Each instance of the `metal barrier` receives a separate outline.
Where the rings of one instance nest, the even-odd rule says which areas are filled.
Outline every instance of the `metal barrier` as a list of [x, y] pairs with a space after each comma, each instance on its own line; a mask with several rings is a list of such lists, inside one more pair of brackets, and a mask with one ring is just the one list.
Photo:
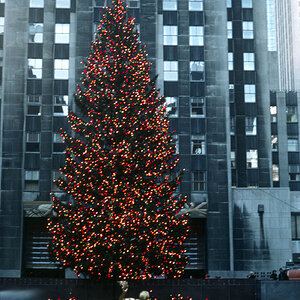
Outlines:
[[[260, 285], [258, 281], [247, 279], [209, 279], [205, 280], [197, 279], [180, 279], [176, 280], [162, 279], [142, 281], [129, 281], [129, 290], [126, 297], [138, 298], [139, 293], [144, 290], [151, 291], [152, 299], [162, 300], [166, 300], [170, 299], [170, 295], [175, 295], [180, 294], [186, 298], [188, 296], [195, 300], [260, 300]], [[1, 278], [0, 281], [0, 300], [18, 299], [27, 300], [59, 300], [67, 300], [73, 297], [77, 300], [112, 300], [117, 299], [121, 293], [121, 289], [116, 282], [103, 280], [99, 281], [44, 278], [32, 278], [10, 279]], [[18, 294], [23, 296], [18, 298]]]

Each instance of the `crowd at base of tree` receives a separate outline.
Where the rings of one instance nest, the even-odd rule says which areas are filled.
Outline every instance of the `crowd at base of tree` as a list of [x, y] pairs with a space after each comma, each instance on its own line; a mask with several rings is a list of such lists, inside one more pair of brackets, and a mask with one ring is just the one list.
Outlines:
[[169, 128], [169, 122], [163, 98], [155, 86], [155, 79], [151, 79], [149, 74], [151, 65], [148, 61], [145, 47], [141, 45], [133, 19], [128, 19], [124, 0], [114, 0], [111, 8], [106, 6], [89, 55], [85, 62], [82, 81], [78, 86], [75, 98], [78, 111], [70, 111], [68, 117], [73, 134], [62, 133], [65, 145], [65, 164], [61, 169], [62, 177], [57, 180], [57, 186], [68, 195], [67, 202], [53, 196], [53, 208], [58, 216], [49, 220], [48, 228], [52, 236], [50, 252], [54, 260], [59, 261], [64, 268], [72, 268], [78, 274], [83, 274], [90, 278], [147, 279], [163, 275], [168, 278], [176, 278], [181, 277], [187, 261], [183, 244], [188, 235], [189, 227], [186, 215], [177, 215], [186, 201], [185, 197], [173, 197], [180, 180], [181, 173], [177, 166], [178, 162]]

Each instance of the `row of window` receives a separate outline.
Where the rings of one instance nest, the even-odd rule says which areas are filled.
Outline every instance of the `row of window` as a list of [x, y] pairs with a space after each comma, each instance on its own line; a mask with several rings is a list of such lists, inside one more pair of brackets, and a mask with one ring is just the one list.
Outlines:
[[[67, 116], [68, 112], [68, 95], [55, 95], [54, 98], [53, 115], [58, 116]], [[39, 95], [28, 95], [27, 102], [27, 115], [30, 115], [37, 116], [41, 115], [41, 107], [42, 109], [41, 102], [41, 96]]]
[[[245, 131], [246, 135], [256, 135], [257, 133], [257, 124], [256, 117], [250, 116], [245, 116]], [[230, 129], [231, 134], [234, 135], [236, 130], [235, 118], [233, 115], [230, 120], [231, 120], [231, 124]]]
[[[26, 135], [26, 152], [40, 152], [40, 133], [38, 132], [27, 132]], [[59, 133], [53, 133], [53, 153], [60, 153], [64, 152], [65, 146], [63, 143], [63, 140]]]
[[[69, 75], [69, 60], [67, 59], [54, 59], [54, 79], [68, 79]], [[36, 79], [41, 79], [42, 77], [42, 67], [43, 59], [29, 58], [28, 61], [28, 78], [31, 79], [35, 78]]]
[[[196, 97], [197, 98], [191, 98], [190, 101], [190, 116], [193, 117], [204, 117], [205, 115], [205, 99]], [[165, 97], [167, 112], [170, 118], [171, 117], [178, 117], [178, 97]]]
[[[257, 149], [249, 149], [251, 150], [247, 150], [246, 155], [246, 166], [248, 169], [257, 168], [258, 168], [258, 154]], [[231, 166], [232, 168], [236, 168], [236, 153], [233, 151], [231, 151]]]
[[[204, 73], [205, 75], [204, 68], [204, 62], [202, 61], [190, 61], [190, 81], [204, 81]], [[164, 61], [164, 81], [178, 81], [178, 61]]]
[[[192, 11], [203, 11], [203, 0], [189, 0], [189, 10]], [[167, 10], [172, 11], [177, 10], [177, 0], [163, 0], [163, 10]]]
[[[255, 84], [245, 84], [244, 87], [244, 99], [245, 103], [255, 103], [256, 101], [256, 88]], [[234, 89], [234, 85], [232, 84], [230, 84], [229, 87], [229, 94], [230, 102], [234, 102], [234, 93], [235, 93]]]
[[[297, 110], [297, 106], [287, 106], [286, 109], [286, 116], [287, 122], [296, 122], [298, 121], [298, 117], [297, 116], [298, 114]], [[271, 122], [276, 123], [277, 121], [277, 106], [270, 106], [270, 108]]]
[[[243, 39], [254, 39], [254, 33], [253, 22], [251, 21], [243, 21], [242, 24], [242, 33]], [[227, 37], [228, 39], [232, 39], [233, 38], [233, 34], [232, 21], [228, 21], [227, 24]]]
[[[252, 0], [242, 0], [241, 2], [242, 8], [253, 8], [253, 4]], [[226, 0], [227, 7], [230, 8], [232, 7], [232, 0]]]
[[[71, 0], [56, 0], [55, 5], [56, 8], [70, 8], [71, 2]], [[30, 0], [29, 5], [29, 7], [34, 8], [43, 8], [44, 6], [44, 0]]]
[[[204, 44], [204, 27], [202, 26], [189, 26], [189, 45], [192, 46], [203, 46]], [[163, 45], [172, 46], [178, 45], [178, 26], [163, 26]]]
[[[39, 187], [40, 171], [38, 170], [25, 170], [24, 179], [25, 179], [24, 190], [27, 191], [39, 191]], [[192, 174], [192, 191], [205, 191], [206, 189], [206, 172], [204, 171], [193, 171]], [[63, 177], [59, 171], [52, 171], [52, 176], [53, 180], [57, 180], [59, 177]], [[53, 190], [58, 190], [56, 184], [53, 184]]]
[[[245, 52], [247, 53], [243, 53], [243, 67], [244, 71], [254, 71], [255, 69], [255, 54], [250, 52]], [[229, 71], [234, 70], [234, 57], [232, 52], [228, 52], [228, 69]]]
[[[196, 155], [205, 155], [206, 153], [206, 147], [205, 136], [203, 135], [191, 135], [191, 154]], [[180, 153], [179, 152], [179, 141], [177, 133], [172, 136], [172, 142], [175, 147], [176, 154]]]
[[[55, 24], [55, 37], [54, 42], [57, 44], [67, 44], [69, 43], [70, 35], [70, 24]], [[44, 24], [42, 23], [30, 23], [29, 26], [29, 43], [43, 43], [43, 38]], [[1, 27], [1, 22], [0, 24], [0, 29]]]
[[[24, 175], [25, 182], [24, 183], [24, 191], [39, 191], [39, 185], [40, 175], [40, 171], [38, 170], [25, 170]], [[59, 171], [52, 171], [52, 178], [53, 180], [57, 180], [58, 178], [64, 176], [62, 175], [61, 175]], [[53, 183], [53, 187], [52, 185], [53, 190], [58, 190], [58, 189], [57, 185]]]

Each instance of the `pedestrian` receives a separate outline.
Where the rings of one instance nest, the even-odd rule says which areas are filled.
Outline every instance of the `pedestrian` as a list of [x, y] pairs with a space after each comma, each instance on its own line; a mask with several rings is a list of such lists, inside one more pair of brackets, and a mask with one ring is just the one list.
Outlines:
[[282, 280], [289, 280], [288, 274], [288, 270], [284, 270], [283, 274], [285, 275], [283, 275], [284, 279]]
[[256, 277], [253, 271], [250, 271], [250, 272], [247, 277], [249, 279], [255, 279]]
[[279, 271], [280, 272], [278, 278], [280, 280], [289, 280], [287, 273], [287, 270], [282, 270], [284, 269], [280, 268]]
[[277, 280], [277, 271], [275, 270], [273, 270], [271, 275], [270, 276], [271, 279], [276, 280]]

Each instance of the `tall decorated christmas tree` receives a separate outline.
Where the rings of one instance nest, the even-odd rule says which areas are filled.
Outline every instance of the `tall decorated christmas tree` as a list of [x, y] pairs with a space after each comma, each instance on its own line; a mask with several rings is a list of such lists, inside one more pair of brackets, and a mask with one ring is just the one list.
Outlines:
[[66, 145], [65, 164], [61, 169], [62, 176], [57, 182], [60, 189], [70, 196], [70, 201], [66, 202], [53, 196], [53, 207], [58, 217], [50, 219], [48, 227], [52, 235], [50, 250], [52, 256], [66, 268], [74, 269], [76, 273], [83, 273], [93, 278], [144, 279], [162, 275], [168, 277], [180, 277], [187, 262], [183, 245], [188, 233], [188, 225], [185, 217], [177, 215], [185, 200], [173, 197], [179, 180], [175, 150], [169, 130], [169, 123], [164, 102], [149, 75], [151, 65], [147, 60], [145, 49], [141, 44], [132, 19], [128, 19], [126, 13], [126, 5], [123, 0], [114, 0], [111, 8], [106, 8], [85, 66], [82, 81], [74, 98], [81, 111], [80, 115], [70, 112], [68, 118], [74, 134], [62, 133]]

